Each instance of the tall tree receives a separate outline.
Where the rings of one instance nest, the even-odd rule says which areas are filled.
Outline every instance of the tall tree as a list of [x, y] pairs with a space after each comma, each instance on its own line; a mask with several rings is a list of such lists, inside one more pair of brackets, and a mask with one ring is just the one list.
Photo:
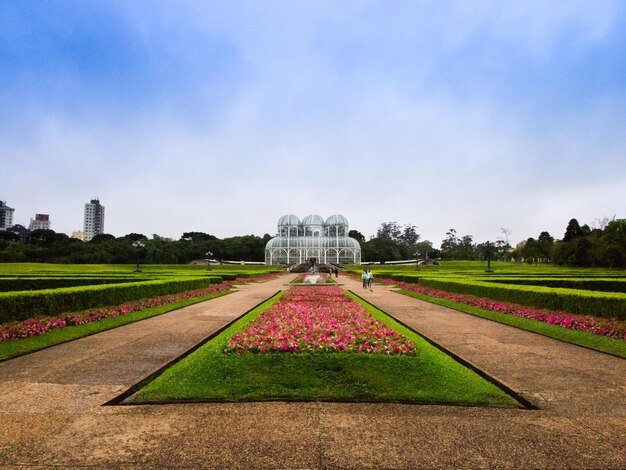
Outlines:
[[351, 230], [348, 232], [348, 236], [355, 239], [360, 243], [365, 243], [366, 240], [364, 235], [359, 231], [355, 230]]
[[401, 244], [405, 246], [409, 251], [415, 249], [416, 245], [420, 238], [420, 236], [417, 232], [417, 227], [410, 224], [408, 224], [403, 227], [402, 232], [400, 236], [400, 240]]
[[540, 255], [543, 261], [548, 261], [552, 259], [552, 252], [554, 245], [554, 238], [546, 231], [542, 231], [539, 236], [537, 241]]
[[456, 230], [453, 227], [446, 232], [446, 238], [442, 241], [441, 248], [442, 259], [454, 259], [455, 254], [458, 249], [459, 241]]
[[572, 241], [576, 238], [581, 235], [581, 228], [578, 221], [574, 218], [569, 221], [563, 239], [564, 242], [568, 242]]
[[402, 231], [400, 227], [397, 222], [383, 222], [379, 228], [377, 229], [376, 238], [393, 242], [398, 242], [401, 236]]

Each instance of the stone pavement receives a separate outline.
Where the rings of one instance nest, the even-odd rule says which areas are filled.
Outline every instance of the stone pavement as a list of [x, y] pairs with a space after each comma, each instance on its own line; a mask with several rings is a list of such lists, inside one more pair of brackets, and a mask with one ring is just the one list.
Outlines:
[[376, 285], [373, 292], [360, 292], [360, 286], [344, 276], [341, 280], [354, 291], [501, 380], [540, 406], [539, 410], [387, 404], [289, 403], [194, 404], [127, 406], [100, 406], [279, 289], [288, 278], [243, 286], [236, 293], [16, 359], [0, 363], [0, 463], [1, 467], [68, 466], [159, 468], [442, 468], [626, 468], [624, 441], [625, 421], [625, 361], [535, 335], [396, 294]]

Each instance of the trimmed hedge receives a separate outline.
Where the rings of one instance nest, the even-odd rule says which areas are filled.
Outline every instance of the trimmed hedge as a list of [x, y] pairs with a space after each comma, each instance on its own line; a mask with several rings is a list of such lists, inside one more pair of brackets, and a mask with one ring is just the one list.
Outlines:
[[393, 274], [385, 275], [384, 273], [380, 273], [377, 277], [384, 278], [389, 278], [393, 280], [411, 283], [418, 283], [420, 276], [416, 274]]
[[486, 298], [542, 308], [579, 314], [600, 316], [610, 318], [616, 317], [622, 320], [626, 319], [626, 293], [600, 292], [538, 286], [510, 285], [500, 285], [490, 282], [457, 279], [419, 278], [419, 285], [456, 293], [473, 295]]
[[280, 273], [280, 271], [275, 270], [259, 271], [239, 272], [233, 271], [229, 271], [223, 272], [220, 270], [215, 270], [216, 274], [223, 277], [226, 280], [236, 280], [236, 278], [250, 278], [266, 276], [272, 274]]
[[0, 278], [0, 292], [31, 290], [54, 289], [66, 287], [72, 287], [90, 285], [112, 284], [138, 282], [143, 280], [139, 278], [91, 278], [87, 277], [63, 278], [52, 278], [46, 277], [38, 278], [34, 277], [26, 278], [21, 277], [19, 278]]
[[531, 285], [538, 286], [575, 289], [596, 291], [613, 292], [619, 292], [626, 293], [626, 279], [580, 279], [582, 278], [554, 279], [537, 278], [531, 279], [524, 278], [488, 279], [476, 279], [482, 281], [503, 284]]
[[31, 291], [24, 291], [0, 293], [0, 323], [22, 320], [39, 316], [51, 316], [66, 312], [78, 311], [98, 307], [116, 305], [129, 301], [192, 290], [204, 288], [213, 283], [222, 283], [222, 277], [216, 276], [190, 279], [186, 278], [163, 280], [157, 280], [95, 286], [87, 286]]

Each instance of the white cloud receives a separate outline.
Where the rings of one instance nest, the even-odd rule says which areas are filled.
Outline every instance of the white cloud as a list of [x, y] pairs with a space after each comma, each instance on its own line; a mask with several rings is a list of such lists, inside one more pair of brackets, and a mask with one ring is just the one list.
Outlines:
[[614, 26], [615, 3], [486, 2], [451, 2], [443, 8], [423, 3], [415, 9], [412, 3], [382, 4], [376, 8], [357, 2], [340, 9], [333, 2], [290, 5], [277, 9], [252, 3], [219, 8], [202, 3], [158, 3], [148, 10], [137, 1], [118, 4], [151, 51], [168, 42], [169, 54], [194, 54], [195, 46], [179, 38], [170, 43], [167, 33], [191, 31], [194, 42], [205, 37], [233, 45], [243, 64], [241, 84], [228, 92], [210, 120], [202, 121], [202, 108], [213, 104], [202, 100], [216, 84], [198, 84], [196, 106], [181, 109], [174, 90], [119, 122], [96, 115], [93, 120], [80, 120], [44, 107], [34, 110], [29, 139], [0, 142], [0, 152], [8, 157], [12, 177], [1, 196], [16, 210], [16, 221], [24, 223], [36, 212], [50, 212], [55, 230], [67, 232], [82, 227], [82, 204], [97, 195], [106, 207], [106, 230], [119, 236], [133, 231], [178, 238], [183, 231], [200, 230], [220, 236], [273, 233], [278, 216], [288, 212], [298, 215], [344, 213], [353, 227], [368, 236], [385, 220], [416, 224], [424, 237], [438, 243], [451, 226], [480, 240], [497, 238], [501, 226], [513, 229], [512, 240], [534, 236], [546, 228], [556, 237], [571, 216], [583, 221], [620, 213], [615, 201], [624, 201], [626, 140], [620, 91], [614, 100], [602, 96], [569, 113], [514, 98], [504, 101], [476, 86], [477, 99], [467, 99], [436, 87], [447, 55], [478, 40], [509, 44], [540, 61], [550, 57], [564, 30], [573, 29], [581, 44], [604, 42]]

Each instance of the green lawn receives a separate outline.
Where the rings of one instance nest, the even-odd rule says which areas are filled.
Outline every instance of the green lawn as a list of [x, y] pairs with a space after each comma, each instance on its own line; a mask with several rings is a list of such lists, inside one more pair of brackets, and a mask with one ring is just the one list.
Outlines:
[[63, 264], [41, 263], [0, 263], [0, 276], [70, 276], [82, 275], [86, 276], [101, 275], [113, 276], [120, 275], [130, 275], [138, 277], [151, 277], [176, 276], [210, 274], [218, 276], [220, 272], [237, 273], [263, 273], [277, 268], [261, 265], [211, 264], [211, 269], [207, 270], [206, 265], [178, 265], [172, 264], [150, 265], [141, 265], [142, 273], [133, 273], [136, 264]]
[[614, 339], [588, 332], [569, 329], [556, 325], [552, 325], [542, 322], [513, 315], [496, 312], [443, 299], [431, 297], [413, 292], [398, 289], [399, 293], [470, 314], [516, 327], [567, 342], [626, 358], [626, 340]]
[[52, 330], [37, 336], [29, 338], [0, 342], [0, 361], [30, 353], [52, 346], [97, 333], [179, 309], [197, 303], [225, 295], [234, 291], [226, 290], [161, 306], [149, 308], [116, 317], [104, 319], [87, 324]]
[[[533, 264], [504, 261], [492, 261], [491, 266], [494, 272], [490, 274], [484, 273], [487, 266], [486, 261], [441, 261], [439, 265], [427, 266], [421, 266], [417, 270], [415, 264], [404, 265], [384, 264], [373, 264], [368, 266], [374, 274], [379, 273], [391, 273], [416, 274], [430, 276], [462, 275], [475, 276], [490, 276], [507, 275], [530, 276], [572, 276], [591, 277], [602, 276], [611, 277], [615, 276], [626, 277], [626, 270], [599, 268], [574, 268], [549, 264]], [[349, 266], [346, 268], [360, 273], [364, 266]]]
[[134, 403], [192, 401], [320, 400], [337, 401], [399, 402], [476, 405], [519, 406], [516, 401], [495, 386], [432, 346], [420, 337], [369, 305], [364, 304], [375, 316], [415, 342], [418, 352], [417, 356], [388, 356], [375, 354], [335, 353], [317, 353], [227, 354], [223, 352], [227, 339], [279, 298], [275, 297], [252, 311], [188, 356], [170, 367], [126, 401]]

